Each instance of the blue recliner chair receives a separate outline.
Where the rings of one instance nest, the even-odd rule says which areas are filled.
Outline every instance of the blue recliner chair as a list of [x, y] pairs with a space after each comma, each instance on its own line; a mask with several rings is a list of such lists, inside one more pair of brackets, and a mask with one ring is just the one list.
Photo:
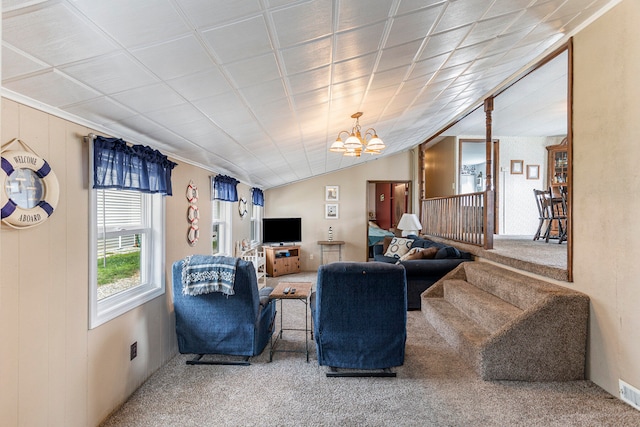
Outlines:
[[[320, 266], [318, 272], [316, 290], [312, 295], [310, 303], [314, 325], [314, 338], [316, 342], [318, 364], [331, 367], [326, 376], [396, 376], [389, 368], [404, 364], [406, 335], [407, 303], [406, 277], [404, 266], [372, 262], [337, 262]], [[352, 372], [339, 372], [338, 368], [352, 369]]]
[[[224, 263], [235, 266], [235, 280], [233, 286], [233, 296], [218, 291], [196, 295], [184, 295], [183, 290], [183, 269], [186, 258], [173, 263], [173, 295], [179, 353], [197, 355], [195, 359], [189, 360], [186, 364], [236, 364], [249, 365], [248, 358], [262, 353], [272, 334], [276, 310], [274, 301], [269, 301], [269, 294], [273, 288], [258, 289], [253, 263], [236, 258], [194, 255], [189, 261], [196, 259], [201, 265]], [[206, 354], [243, 356], [243, 361], [204, 361], [200, 359]], [[203, 276], [209, 274], [204, 271]]]

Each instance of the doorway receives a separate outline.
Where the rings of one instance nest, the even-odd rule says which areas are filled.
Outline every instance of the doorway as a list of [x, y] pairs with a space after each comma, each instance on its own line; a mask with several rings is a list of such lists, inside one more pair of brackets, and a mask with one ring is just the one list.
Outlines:
[[368, 258], [371, 258], [374, 245], [381, 244], [385, 236], [393, 236], [400, 235], [397, 225], [404, 213], [411, 212], [412, 207], [411, 186], [411, 181], [367, 181], [367, 236]]

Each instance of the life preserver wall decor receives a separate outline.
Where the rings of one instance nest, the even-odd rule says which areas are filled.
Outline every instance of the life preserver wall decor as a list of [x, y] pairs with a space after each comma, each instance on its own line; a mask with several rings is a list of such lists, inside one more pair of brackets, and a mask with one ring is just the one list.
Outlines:
[[190, 246], [194, 246], [197, 244], [199, 237], [199, 228], [198, 224], [199, 218], [199, 211], [196, 204], [198, 200], [198, 189], [194, 182], [191, 179], [187, 187], [186, 196], [187, 200], [189, 203], [187, 213], [187, 219], [189, 226], [187, 233], [187, 240]]
[[[1, 158], [0, 180], [3, 192], [1, 212], [1, 221], [13, 228], [20, 229], [32, 227], [44, 222], [53, 212], [57, 205], [59, 197], [59, 189], [57, 177], [46, 160], [39, 157], [22, 141], [15, 139], [3, 146]], [[14, 142], [20, 143], [26, 150], [4, 150], [4, 147]]]

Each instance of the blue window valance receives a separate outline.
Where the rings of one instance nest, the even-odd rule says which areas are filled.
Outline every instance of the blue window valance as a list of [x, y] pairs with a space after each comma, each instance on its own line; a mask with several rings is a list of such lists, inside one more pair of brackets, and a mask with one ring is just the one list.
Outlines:
[[212, 191], [213, 189], [212, 199], [225, 201], [229, 201], [233, 202], [238, 201], [237, 184], [240, 182], [234, 178], [224, 175], [218, 175], [212, 178]]
[[258, 206], [264, 206], [264, 195], [262, 190], [256, 187], [252, 188], [252, 201], [253, 205]]
[[129, 146], [124, 140], [116, 138], [108, 138], [97, 136], [94, 142], [94, 189], [111, 189], [134, 190], [146, 193], [160, 193], [166, 195], [172, 195], [171, 178], [172, 169], [177, 165], [160, 152], [149, 147], [138, 145]]

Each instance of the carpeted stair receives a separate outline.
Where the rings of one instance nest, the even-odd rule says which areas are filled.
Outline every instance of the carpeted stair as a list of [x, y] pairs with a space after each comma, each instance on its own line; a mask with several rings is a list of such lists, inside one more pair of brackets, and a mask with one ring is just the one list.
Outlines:
[[461, 264], [422, 294], [422, 311], [426, 319], [447, 342], [472, 365], [480, 377], [486, 380], [566, 381], [584, 379], [589, 303], [588, 296], [581, 293], [484, 262], [469, 262]]

